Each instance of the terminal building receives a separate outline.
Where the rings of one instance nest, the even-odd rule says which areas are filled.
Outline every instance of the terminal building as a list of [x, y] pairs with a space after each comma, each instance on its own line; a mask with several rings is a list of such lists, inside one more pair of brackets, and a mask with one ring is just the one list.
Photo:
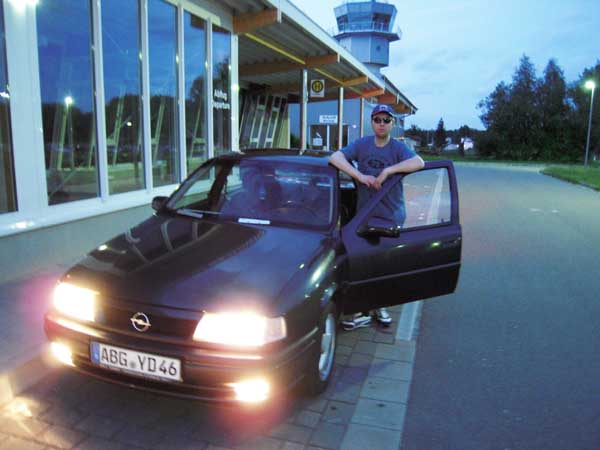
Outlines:
[[[93, 247], [151, 214], [150, 203], [153, 196], [169, 194], [190, 173], [211, 156], [243, 148], [290, 147], [290, 131], [297, 128], [300, 148], [310, 147], [309, 120], [318, 104], [333, 105], [343, 126], [356, 122], [359, 136], [372, 103], [384, 102], [401, 116], [417, 110], [377, 69], [387, 64], [388, 44], [400, 35], [392, 29], [395, 7], [381, 2], [347, 2], [336, 9], [339, 32], [334, 39], [289, 0], [0, 0], [0, 265], [2, 282], [54, 264], [68, 263]], [[314, 80], [324, 80], [320, 98], [309, 98], [309, 87]], [[330, 131], [343, 140], [351, 137], [341, 131]], [[357, 109], [359, 116], [348, 113], [344, 121], [345, 108]]]

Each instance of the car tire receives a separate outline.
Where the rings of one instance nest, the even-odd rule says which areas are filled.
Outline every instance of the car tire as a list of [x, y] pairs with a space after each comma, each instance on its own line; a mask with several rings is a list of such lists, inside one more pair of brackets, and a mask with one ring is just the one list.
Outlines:
[[316, 348], [309, 364], [308, 375], [306, 386], [307, 395], [315, 396], [323, 392], [330, 383], [333, 373], [337, 340], [338, 317], [336, 307], [333, 302], [329, 302], [323, 311], [320, 318]]

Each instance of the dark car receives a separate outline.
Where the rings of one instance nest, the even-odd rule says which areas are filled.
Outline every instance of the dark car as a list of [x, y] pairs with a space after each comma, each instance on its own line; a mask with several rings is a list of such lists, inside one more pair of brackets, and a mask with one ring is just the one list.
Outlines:
[[[192, 173], [171, 196], [153, 199], [154, 216], [92, 251], [87, 257], [66, 272], [56, 287], [53, 306], [46, 316], [44, 328], [58, 359], [90, 375], [134, 387], [206, 400], [254, 402], [265, 400], [300, 383], [313, 394], [323, 391], [332, 377], [338, 315], [453, 293], [460, 270], [461, 242], [456, 181], [452, 162], [433, 162], [417, 173], [390, 178], [365, 207], [356, 213], [356, 191], [353, 182], [328, 164], [327, 157], [292, 151], [251, 151], [217, 156]], [[391, 189], [404, 196], [404, 220], [399, 224], [377, 214]]]

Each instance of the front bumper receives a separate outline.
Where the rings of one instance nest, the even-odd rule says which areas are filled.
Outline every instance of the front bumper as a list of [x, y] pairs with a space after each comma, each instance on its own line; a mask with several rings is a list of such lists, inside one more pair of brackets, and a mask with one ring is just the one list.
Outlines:
[[[96, 327], [92, 324], [84, 324], [51, 312], [45, 316], [45, 332], [50, 342], [58, 342], [70, 348], [75, 369], [97, 378], [135, 388], [171, 395], [205, 401], [228, 402], [240, 402], [237, 398], [232, 384], [245, 380], [259, 378], [268, 380], [270, 387], [269, 399], [292, 388], [305, 376], [310, 360], [316, 350], [316, 328], [297, 341], [271, 352], [257, 353], [239, 352], [223, 349], [218, 350], [203, 348], [196, 343], [173, 338], [143, 337], [138, 334]], [[92, 341], [136, 351], [180, 359], [182, 381], [160, 381], [129, 373], [107, 368], [94, 364], [90, 357], [90, 347]]]

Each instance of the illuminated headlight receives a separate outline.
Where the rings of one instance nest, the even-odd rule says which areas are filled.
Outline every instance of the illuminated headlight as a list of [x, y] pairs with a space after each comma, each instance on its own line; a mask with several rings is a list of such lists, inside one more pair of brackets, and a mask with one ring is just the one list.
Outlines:
[[53, 305], [58, 311], [68, 316], [84, 321], [94, 321], [95, 302], [96, 292], [67, 283], [59, 283], [54, 290], [54, 296]]
[[193, 337], [194, 340], [221, 344], [234, 346], [251, 347], [261, 346], [284, 338], [286, 337], [286, 329], [284, 317], [270, 318], [247, 312], [239, 313], [205, 313], [197, 326]]

